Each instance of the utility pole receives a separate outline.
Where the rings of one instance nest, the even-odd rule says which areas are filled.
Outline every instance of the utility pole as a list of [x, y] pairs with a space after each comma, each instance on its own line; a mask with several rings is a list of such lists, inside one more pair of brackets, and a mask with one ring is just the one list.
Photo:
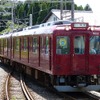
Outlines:
[[[66, 0], [65, 1], [65, 4], [67, 2], [71, 2], [71, 20], [74, 21], [74, 0], [68, 1], [70, 0], [66, 1]], [[62, 0], [60, 0], [60, 19], [63, 20], [63, 15], [62, 17], [63, 13], [63, 3], [64, 1]]]
[[63, 15], [62, 17], [63, 11], [63, 0], [61, 0], [60, 5], [60, 19], [63, 20]]
[[30, 14], [30, 26], [32, 26], [32, 14]]
[[11, 1], [12, 5], [12, 10], [11, 8], [12, 16], [12, 22], [11, 27], [13, 31], [14, 27], [14, 15], [13, 17], [14, 13], [14, 1], [15, 0]]
[[71, 20], [74, 21], [74, 0], [72, 0], [71, 7]]

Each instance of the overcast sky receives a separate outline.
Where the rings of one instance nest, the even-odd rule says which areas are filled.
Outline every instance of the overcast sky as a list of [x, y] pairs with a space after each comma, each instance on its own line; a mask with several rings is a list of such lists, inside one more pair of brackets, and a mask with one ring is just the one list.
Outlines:
[[100, 12], [99, 9], [100, 11], [100, 0], [74, 0], [74, 1], [78, 6], [81, 5], [84, 7], [86, 4], [89, 4], [93, 11], [96, 12]]

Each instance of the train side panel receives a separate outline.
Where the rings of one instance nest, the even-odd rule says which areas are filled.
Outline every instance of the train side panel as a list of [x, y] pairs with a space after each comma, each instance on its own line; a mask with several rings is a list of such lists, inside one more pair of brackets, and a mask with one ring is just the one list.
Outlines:
[[43, 36], [40, 36], [40, 67], [42, 67], [45, 71], [45, 69], [50, 70], [51, 70], [51, 66], [50, 61], [51, 63], [50, 56], [51, 55], [50, 52], [51, 52], [50, 49], [50, 44], [51, 40], [50, 42], [50, 37], [47, 35]]
[[39, 70], [42, 71], [44, 71], [46, 73], [52, 73], [51, 68], [52, 70], [51, 53], [52, 55], [50, 48], [51, 50], [51, 36], [47, 35], [44, 36], [40, 35], [29, 35], [27, 36], [27, 35], [25, 36], [13, 37], [13, 60], [14, 60], [23, 64]]

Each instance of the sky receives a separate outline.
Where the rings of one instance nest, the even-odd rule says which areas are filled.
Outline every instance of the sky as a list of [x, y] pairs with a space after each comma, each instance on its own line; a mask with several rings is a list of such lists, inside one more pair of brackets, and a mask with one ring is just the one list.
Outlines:
[[87, 4], [89, 4], [93, 11], [94, 12], [100, 12], [99, 10], [100, 8], [100, 0], [74, 0], [75, 4], [79, 5], [77, 6], [82, 5], [83, 7]]

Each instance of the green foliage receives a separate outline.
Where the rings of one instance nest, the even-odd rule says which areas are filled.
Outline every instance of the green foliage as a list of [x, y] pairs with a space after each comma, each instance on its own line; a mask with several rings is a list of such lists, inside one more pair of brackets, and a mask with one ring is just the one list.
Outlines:
[[[29, 15], [32, 14], [33, 20], [33, 25], [38, 24], [40, 24], [51, 10], [52, 9], [60, 9], [60, 3], [51, 3], [53, 2], [49, 3], [45, 2], [41, 2], [37, 1], [39, 2], [34, 2], [31, 0], [26, 0], [24, 3], [19, 1], [18, 3], [14, 5], [14, 19], [17, 19], [19, 21], [20, 19], [20, 22], [15, 21], [14, 23], [16, 24], [19, 23], [23, 24], [25, 22], [23, 21], [26, 17], [27, 18], [29, 19]], [[5, 14], [1, 13], [0, 18], [0, 19], [4, 19], [9, 20], [7, 19], [11, 20], [11, 6], [12, 8], [11, 0], [8, 2], [8, 0], [0, 0], [0, 3], [2, 3], [2, 5], [0, 5], [0, 12], [1, 12], [5, 11], [9, 13]], [[75, 4], [75, 10], [85, 10], [87, 11], [92, 10], [88, 4], [83, 8], [82, 5], [78, 6]], [[63, 5], [63, 9], [67, 8], [67, 10], [71, 10], [71, 4], [69, 3], [64, 3]], [[4, 29], [5, 28], [0, 28], [0, 31]], [[28, 20], [27, 22], [29, 22]]]
[[37, 22], [39, 24], [40, 24], [49, 12], [48, 9], [49, 11], [47, 3], [43, 2], [45, 3], [41, 3], [40, 6], [39, 16]]
[[[13, 25], [11, 21], [8, 21], [6, 24], [7, 28], [1, 31], [0, 34], [9, 33], [7, 32], [12, 32], [12, 25]], [[26, 27], [27, 26], [23, 25], [14, 24], [14, 29], [17, 29]]]
[[24, 19], [24, 5], [22, 4], [21, 3], [18, 11], [18, 17], [22, 19], [23, 17]]
[[77, 6], [77, 10], [84, 10], [81, 4], [78, 8]]

